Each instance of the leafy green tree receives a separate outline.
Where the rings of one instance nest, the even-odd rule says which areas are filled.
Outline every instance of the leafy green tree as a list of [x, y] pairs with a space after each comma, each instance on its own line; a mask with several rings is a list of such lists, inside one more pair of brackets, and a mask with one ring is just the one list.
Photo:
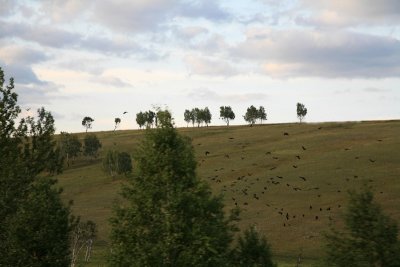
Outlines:
[[228, 127], [229, 125], [229, 121], [235, 119], [235, 115], [231, 107], [229, 106], [221, 106], [220, 109], [220, 118], [224, 120], [227, 124]]
[[400, 243], [398, 239], [398, 230], [396, 222], [384, 214], [380, 206], [373, 200], [373, 194], [369, 188], [365, 186], [361, 192], [350, 192], [350, 198], [349, 205], [344, 217], [345, 227], [342, 232], [332, 229], [330, 233], [326, 234], [326, 242], [327, 240], [325, 265], [343, 267], [347, 266], [360, 267], [367, 267], [382, 266], [389, 267], [400, 266]]
[[125, 174], [125, 175], [131, 172], [132, 172], [132, 160], [130, 154], [129, 154], [126, 152], [122, 152], [118, 153], [118, 167], [117, 172], [118, 170], [118, 174]]
[[187, 108], [184, 113], [184, 119], [186, 123], [187, 121], [187, 128], [188, 126], [188, 125], [191, 121], [191, 110], [190, 112]]
[[94, 134], [87, 134], [84, 139], [84, 155], [91, 157], [96, 158], [98, 154], [98, 150], [102, 147], [101, 143], [97, 136]]
[[172, 115], [170, 111], [166, 109], [164, 110], [158, 107], [157, 109], [156, 118], [156, 126], [163, 125], [172, 125]]
[[258, 114], [257, 118], [260, 119], [260, 123], [262, 124], [263, 120], [267, 120], [267, 115], [264, 107], [262, 106], [260, 106], [258, 110]]
[[64, 206], [60, 198], [61, 190], [56, 190], [52, 187], [57, 181], [46, 178], [42, 178], [31, 184], [25, 197], [19, 204], [14, 216], [10, 217], [6, 224], [10, 227], [7, 228], [5, 242], [8, 250], [6, 256], [0, 262], [5, 260], [8, 266], [69, 266], [70, 257], [69, 244], [69, 234], [70, 230], [69, 221], [69, 208]]
[[82, 122], [82, 126], [84, 126], [86, 130], [87, 133], [88, 129], [91, 129], [92, 125], [92, 124], [94, 121], [95, 120], [90, 117], [87, 116], [83, 118]]
[[81, 222], [79, 217], [77, 219], [72, 227], [71, 236], [71, 267], [75, 267], [79, 257], [82, 250], [85, 249], [85, 253], [84, 260], [85, 262], [89, 262], [94, 239], [96, 238], [97, 230], [97, 226], [93, 221], [89, 220], [85, 222]]
[[121, 119], [119, 118], [115, 118], [114, 123], [115, 121], [114, 133], [115, 131], [120, 123], [121, 123]]
[[203, 111], [203, 119], [207, 127], [208, 127], [209, 123], [211, 123], [212, 115], [209, 109], [208, 108], [207, 106]]
[[272, 267], [276, 266], [272, 261], [270, 247], [267, 242], [265, 237], [260, 235], [257, 231], [254, 226], [244, 231], [244, 236], [240, 237], [236, 248], [233, 252], [232, 258], [234, 262], [232, 264], [233, 266], [248, 267], [256, 267], [260, 266], [267, 267]]
[[136, 121], [140, 128], [141, 129], [146, 123], [146, 118], [144, 113], [142, 112], [140, 112], [136, 114]]
[[106, 155], [103, 160], [103, 167], [104, 171], [110, 175], [112, 177], [113, 177], [117, 174], [118, 170], [118, 152], [114, 150], [110, 150], [108, 151], [107, 151]]
[[66, 132], [61, 132], [59, 141], [59, 145], [61, 150], [62, 156], [63, 154], [66, 158], [67, 164], [69, 167], [69, 162], [70, 158], [74, 159], [78, 156], [81, 151], [82, 144], [76, 135], [71, 134]]
[[69, 209], [63, 205], [60, 199], [60, 191], [52, 189], [56, 180], [39, 178], [39, 175], [48, 175], [60, 171], [62, 159], [59, 155], [54, 138], [54, 120], [51, 114], [43, 108], [39, 109], [37, 118], [28, 117], [22, 118], [17, 127], [16, 122], [21, 110], [17, 104], [18, 96], [14, 91], [14, 81], [11, 77], [8, 85], [5, 85], [4, 72], [0, 67], [0, 217], [0, 266], [68, 266], [68, 223]]
[[300, 122], [301, 123], [304, 118], [305, 117], [307, 113], [307, 108], [303, 105], [305, 104], [299, 103], [297, 103], [297, 117], [299, 118]]
[[156, 115], [156, 113], [150, 110], [144, 113], [145, 120], [146, 122], [146, 126], [147, 128], [151, 128], [154, 123]]
[[246, 113], [243, 117], [249, 124], [250, 122], [250, 127], [251, 125], [252, 127], [258, 118], [258, 110], [252, 105], [248, 108]]
[[198, 108], [194, 108], [193, 111], [195, 119], [196, 124], [197, 122], [197, 127], [200, 127], [200, 125], [202, 122], [203, 121], [202, 110]]
[[123, 187], [122, 195], [125, 205], [114, 207], [114, 214], [111, 220], [112, 232], [111, 236], [112, 248], [109, 261], [111, 266], [228, 266], [228, 259], [229, 245], [233, 237], [234, 226], [233, 222], [237, 217], [237, 213], [233, 213], [228, 219], [224, 215], [222, 198], [213, 196], [209, 186], [196, 176], [196, 164], [194, 156], [194, 151], [189, 139], [178, 134], [172, 125], [164, 125], [153, 130], [149, 130], [135, 155], [135, 159], [137, 172], [129, 185]]

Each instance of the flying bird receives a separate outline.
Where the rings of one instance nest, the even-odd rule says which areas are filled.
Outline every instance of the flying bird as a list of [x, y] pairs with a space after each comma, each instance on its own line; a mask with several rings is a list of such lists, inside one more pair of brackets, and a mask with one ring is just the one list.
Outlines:
[[122, 113], [125, 114], [129, 112], [125, 111]]

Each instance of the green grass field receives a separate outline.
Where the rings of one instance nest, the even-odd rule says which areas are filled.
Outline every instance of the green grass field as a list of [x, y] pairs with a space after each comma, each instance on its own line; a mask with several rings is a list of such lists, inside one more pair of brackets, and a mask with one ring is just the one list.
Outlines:
[[[198, 164], [198, 176], [209, 183], [214, 192], [223, 194], [227, 210], [233, 208], [236, 203], [242, 209], [240, 227], [255, 224], [258, 230], [264, 233], [272, 247], [275, 260], [282, 266], [294, 266], [299, 252], [304, 256], [304, 263], [300, 266], [310, 266], [321, 257], [323, 250], [323, 232], [328, 230], [330, 224], [340, 227], [342, 213], [346, 207], [349, 189], [359, 189], [364, 181], [373, 187], [376, 199], [391, 217], [400, 223], [400, 121], [384, 121], [380, 122], [357, 122], [335, 123], [257, 125], [253, 127], [243, 126], [196, 128], [180, 128], [178, 132], [192, 138]], [[102, 266], [106, 264], [105, 257], [108, 251], [108, 237], [110, 230], [108, 223], [113, 203], [119, 198], [118, 194], [121, 185], [127, 178], [122, 177], [114, 178], [108, 177], [101, 169], [101, 159], [92, 161], [84, 159], [80, 159], [58, 176], [59, 184], [64, 188], [63, 199], [74, 201], [73, 212], [85, 219], [91, 219], [97, 223], [99, 232], [93, 251], [92, 266]], [[135, 148], [145, 132], [132, 129], [132, 131], [102, 132], [96, 133], [103, 144], [102, 153], [108, 149], [113, 148], [135, 154]]]

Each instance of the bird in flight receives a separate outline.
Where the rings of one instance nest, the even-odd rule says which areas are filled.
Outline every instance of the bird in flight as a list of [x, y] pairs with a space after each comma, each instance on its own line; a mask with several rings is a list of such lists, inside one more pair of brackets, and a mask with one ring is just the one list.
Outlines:
[[122, 113], [125, 114], [129, 112], [125, 111]]

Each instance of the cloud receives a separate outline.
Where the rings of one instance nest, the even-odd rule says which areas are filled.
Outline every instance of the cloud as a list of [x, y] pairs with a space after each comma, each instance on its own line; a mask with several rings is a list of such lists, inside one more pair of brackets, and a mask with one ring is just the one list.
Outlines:
[[186, 41], [193, 39], [201, 35], [207, 34], [209, 32], [207, 28], [202, 27], [198, 26], [189, 26], [185, 27], [175, 28], [173, 31], [174, 33], [177, 37]]
[[320, 26], [332, 26], [341, 27], [359, 25], [389, 25], [400, 22], [400, 1], [396, 0], [382, 0], [378, 1], [374, 0], [354, 0], [350, 1], [346, 0], [337, 0], [333, 1], [329, 0], [321, 0], [317, 1], [311, 0], [300, 0], [300, 7], [304, 10], [310, 10], [311, 14], [308, 16], [301, 16], [298, 22], [311, 25]]
[[15, 6], [13, 4], [14, 1], [12, 0], [0, 0], [0, 16], [7, 16], [13, 13]]
[[247, 31], [246, 40], [230, 50], [233, 57], [258, 63], [265, 74], [275, 77], [297, 77], [301, 76], [334, 78], [338, 77], [359, 78], [369, 78], [400, 77], [400, 43], [397, 39], [351, 32], [338, 31], [296, 30], [280, 30], [253, 28]]
[[93, 20], [102, 24], [102, 25], [114, 30], [131, 33], [152, 32], [157, 31], [161, 29], [176, 18], [180, 17], [187, 18], [201, 18], [216, 22], [228, 20], [232, 16], [219, 5], [218, 1], [210, 0], [138, 0], [134, 1], [122, 0], [117, 1], [98, 1], [94, 7], [92, 17]]
[[197, 88], [190, 91], [187, 96], [191, 99], [197, 100], [200, 101], [209, 101], [211, 100], [216, 102], [220, 102], [222, 101], [227, 102], [231, 102], [240, 103], [261, 100], [265, 99], [269, 96], [267, 94], [259, 93], [255, 93], [233, 94], [219, 94], [214, 90], [210, 90], [206, 88]]
[[125, 82], [119, 78], [118, 77], [108, 76], [96, 76], [89, 80], [92, 82], [100, 84], [107, 86], [116, 87], [120, 88], [123, 87], [131, 87], [133, 86], [129, 83]]
[[220, 76], [227, 77], [235, 75], [239, 73], [237, 69], [233, 67], [230, 63], [222, 60], [211, 59], [203, 57], [189, 55], [184, 58], [184, 61], [188, 68], [190, 73], [193, 74], [209, 76]]

